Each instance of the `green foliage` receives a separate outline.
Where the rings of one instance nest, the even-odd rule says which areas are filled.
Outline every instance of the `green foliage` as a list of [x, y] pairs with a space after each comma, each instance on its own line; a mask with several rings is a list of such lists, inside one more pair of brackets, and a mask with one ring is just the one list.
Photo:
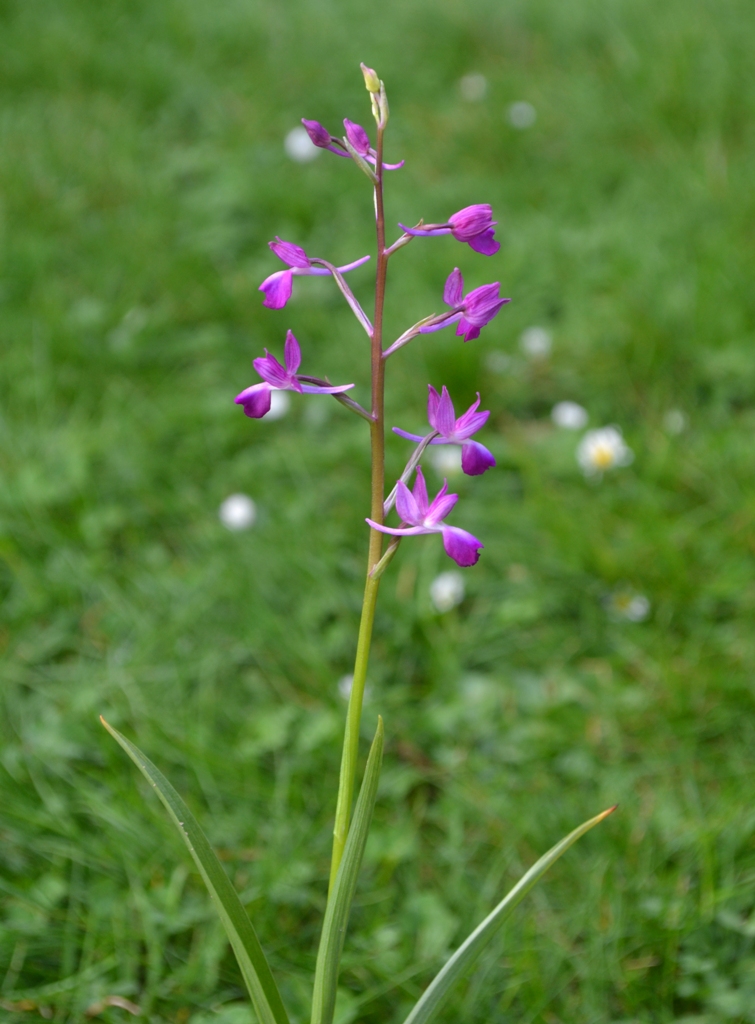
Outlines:
[[[365, 554], [368, 473], [364, 425], [335, 403], [295, 401], [285, 420], [252, 424], [231, 403], [264, 346], [279, 355], [286, 327], [299, 336], [312, 372], [355, 381], [362, 401], [368, 380], [364, 339], [330, 282], [296, 281], [294, 301], [282, 314], [262, 310], [257, 284], [277, 263], [264, 246], [275, 233], [342, 262], [370, 251], [367, 183], [343, 160], [291, 163], [281, 141], [302, 114], [336, 127], [343, 116], [370, 123], [358, 61], [377, 68], [391, 90], [390, 158], [408, 160], [390, 179], [389, 220], [438, 219], [472, 201], [494, 203], [502, 254], [483, 261], [449, 239], [412, 243], [390, 265], [389, 332], [440, 306], [440, 281], [458, 263], [470, 287], [497, 279], [514, 302], [469, 346], [443, 331], [411, 346], [390, 364], [389, 421], [410, 430], [423, 424], [425, 381], [448, 384], [458, 405], [481, 390], [498, 469], [477, 481], [458, 480], [459, 522], [486, 543], [460, 607], [439, 616], [427, 588], [447, 563], [434, 537], [403, 544], [383, 580], [366, 715], [384, 714], [388, 729], [381, 785], [345, 948], [335, 1021], [400, 1022], [452, 950], [547, 847], [596, 808], [620, 801], [621, 811], [580, 845], [531, 896], [534, 913], [514, 915], [446, 1007], [445, 1020], [735, 1022], [752, 1019], [753, 812], [752, 788], [755, 568], [752, 186], [755, 169], [754, 25], [746, 0], [645, 0], [352, 2], [5, 0], [0, 5], [0, 572], [2, 671], [0, 1001], [9, 1024], [33, 1019], [35, 1003], [76, 1024], [111, 995], [133, 1001], [150, 1021], [248, 1023], [242, 979], [220, 925], [172, 827], [141, 800], [148, 789], [96, 721], [99, 713], [151, 751], [201, 823], [254, 920], [293, 1019], [306, 1019], [325, 894], [343, 704], [336, 681], [351, 669]], [[636, 462], [593, 486], [577, 472], [574, 435], [554, 429], [547, 414], [559, 399], [581, 401], [595, 425], [620, 423]], [[232, 535], [217, 522], [217, 505], [236, 490], [251, 494], [260, 510], [254, 529]], [[652, 614], [640, 624], [608, 614], [619, 587], [648, 595]], [[553, 331], [553, 355], [533, 362], [517, 346], [521, 331], [536, 323]], [[457, 81], [472, 71], [488, 78], [485, 100], [466, 104]], [[519, 132], [505, 118], [509, 103], [532, 101], [538, 121]], [[388, 472], [400, 471], [406, 442], [390, 439]], [[130, 1020], [127, 1010], [106, 1003], [96, 1021]], [[668, 410], [683, 410], [688, 429], [668, 433]], [[354, 272], [354, 287], [366, 302], [370, 272]]]
[[156, 767], [139, 749], [101, 718], [104, 726], [129, 756], [156, 792], [185, 843], [193, 859], [217, 911], [234, 952], [260, 1024], [288, 1024], [288, 1017], [253, 926], [224, 870], [197, 821], [169, 782]]
[[384, 737], [383, 722], [379, 717], [377, 730], [369, 755], [359, 796], [355, 808], [342, 858], [328, 902], [325, 913], [314, 978], [312, 1024], [331, 1024], [335, 1008], [339, 970], [345, 936], [373, 813], [382, 761]]

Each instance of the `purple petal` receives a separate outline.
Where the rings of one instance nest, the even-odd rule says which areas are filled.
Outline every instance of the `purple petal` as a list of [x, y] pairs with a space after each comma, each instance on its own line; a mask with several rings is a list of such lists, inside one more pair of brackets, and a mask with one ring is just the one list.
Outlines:
[[438, 525], [449, 514], [456, 504], [458, 500], [458, 494], [446, 494], [447, 485], [444, 481], [444, 486], [433, 501], [429, 509], [425, 520], [428, 525]]
[[398, 481], [397, 485], [396, 504], [397, 511], [402, 521], [412, 525], [420, 525], [424, 517], [424, 510], [419, 506], [415, 496], [411, 493], [406, 485], [403, 481]]
[[284, 356], [286, 365], [286, 369], [289, 377], [295, 375], [301, 363], [301, 350], [298, 342], [291, 330], [288, 330], [286, 337], [284, 349]]
[[492, 454], [488, 449], [478, 442], [474, 441], [470, 441], [462, 446], [462, 469], [465, 474], [474, 476], [483, 474], [486, 470], [495, 466], [496, 461]]
[[320, 148], [329, 148], [331, 143], [331, 138], [330, 134], [319, 122], [302, 118], [301, 120], [310, 138], [314, 145]]
[[395, 426], [391, 429], [394, 433], [403, 438], [411, 440], [415, 442], [420, 442], [423, 440], [423, 436], [411, 434]]
[[501, 307], [504, 301], [499, 298], [500, 284], [496, 283], [480, 286], [469, 292], [464, 298], [463, 309], [466, 318], [479, 326], [483, 326], [493, 318]]
[[366, 522], [373, 528], [383, 533], [400, 536], [420, 535], [439, 531], [433, 530], [422, 526], [418, 526], [406, 528], [392, 528], [379, 524], [366, 517]]
[[309, 268], [310, 262], [304, 250], [299, 245], [281, 240], [277, 235], [275, 240], [268, 243], [269, 247], [275, 254], [280, 259], [290, 267], [305, 268]]
[[487, 256], [493, 255], [498, 252], [500, 248], [500, 243], [494, 237], [494, 228], [492, 228], [467, 240], [467, 242], [474, 251]]
[[480, 336], [480, 328], [477, 326], [472, 324], [463, 317], [460, 318], [456, 332], [456, 336], [464, 336], [464, 341], [467, 342]]
[[285, 306], [292, 293], [292, 286], [293, 270], [277, 271], [263, 281], [258, 290], [262, 291], [266, 294], [262, 305], [271, 309], [281, 309]]
[[442, 393], [437, 407], [435, 427], [443, 436], [447, 437], [453, 433], [455, 426], [455, 412], [454, 407], [445, 384], [442, 388]]
[[492, 220], [492, 207], [488, 204], [476, 204], [466, 207], [449, 217], [449, 222], [454, 236], [458, 241], [467, 242], [472, 238], [488, 230], [494, 222]]
[[445, 284], [443, 296], [443, 301], [448, 305], [455, 308], [462, 304], [463, 288], [463, 276], [459, 268], [455, 268], [449, 276]]
[[485, 546], [470, 533], [457, 527], [449, 526], [444, 526], [442, 531], [444, 548], [446, 552], [459, 566], [466, 567], [476, 564], [479, 559], [479, 551]]
[[[258, 374], [269, 384], [280, 389], [288, 389], [292, 387], [292, 382], [291, 377], [283, 366], [271, 355], [265, 350], [265, 356], [257, 358], [253, 361], [253, 365]], [[296, 390], [301, 390], [297, 384]]]
[[299, 385], [298, 390], [303, 393], [312, 394], [336, 394], [344, 392], [354, 387], [354, 383], [336, 386], [323, 386], [302, 384], [296, 380]]
[[370, 140], [368, 135], [364, 128], [348, 119], [344, 119], [344, 125], [346, 132], [346, 137], [353, 148], [362, 156], [368, 155], [370, 151]]
[[421, 467], [417, 465], [415, 483], [412, 492], [422, 519], [427, 515], [428, 509], [428, 497], [426, 485]]
[[272, 389], [268, 383], [262, 383], [250, 387], [241, 392], [234, 400], [236, 404], [242, 405], [245, 415], [251, 418], [262, 418], [270, 410]]
[[457, 440], [463, 440], [470, 436], [482, 427], [486, 423], [490, 413], [489, 411], [477, 412], [480, 402], [480, 396], [478, 392], [476, 400], [456, 422], [454, 430]]
[[440, 397], [437, 391], [432, 385], [428, 385], [428, 397], [427, 416], [429, 424], [435, 429], [437, 429], [436, 425], [437, 419], [437, 412], [440, 400]]
[[401, 160], [400, 162], [393, 164], [386, 163], [384, 162], [382, 166], [384, 170], [390, 170], [399, 169], [403, 167], [405, 163], [405, 160]]

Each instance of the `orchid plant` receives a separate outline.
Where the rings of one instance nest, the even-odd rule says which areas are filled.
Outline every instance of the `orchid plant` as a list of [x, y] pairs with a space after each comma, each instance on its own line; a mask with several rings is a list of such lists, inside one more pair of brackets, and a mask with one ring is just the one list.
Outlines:
[[[343, 138], [333, 136], [318, 121], [302, 120], [313, 144], [354, 162], [369, 179], [374, 195], [377, 243], [374, 313], [370, 320], [343, 276], [367, 262], [369, 255], [339, 267], [323, 259], [309, 256], [299, 245], [277, 238], [268, 245], [285, 266], [262, 281], [263, 306], [275, 310], [284, 308], [292, 293], [294, 276], [331, 276], [369, 339], [372, 402], [367, 410], [348, 394], [355, 384], [339, 384], [299, 373], [303, 355], [298, 341], [289, 330], [284, 342], [283, 363], [267, 351], [252, 363], [261, 381], [244, 389], [235, 400], [249, 418], [260, 419], [270, 411], [273, 390], [288, 390], [311, 395], [331, 395], [369, 425], [372, 463], [368, 550], [363, 604], [347, 712], [336, 802], [329, 889], [313, 983], [311, 1024], [332, 1024], [344, 938], [376, 797], [383, 750], [384, 732], [380, 717], [355, 804], [361, 716], [376, 605], [381, 579], [404, 537], [439, 533], [447, 555], [463, 568], [476, 564], [484, 544], [469, 531], [445, 521], [455, 510], [459, 495], [447, 493], [447, 482], [430, 502], [420, 462], [429, 445], [460, 445], [462, 470], [472, 477], [496, 466], [492, 453], [473, 437], [485, 426], [490, 412], [479, 411], [480, 397], [458, 418], [447, 386], [428, 388], [428, 433], [419, 436], [394, 426], [395, 433], [416, 445], [391, 493], [385, 496], [385, 440], [384, 395], [387, 360], [418, 336], [456, 325], [456, 335], [473, 341], [509, 300], [500, 296], [500, 283], [483, 284], [466, 293], [461, 272], [454, 268], [446, 281], [442, 299], [451, 311], [428, 315], [386, 346], [382, 333], [388, 260], [416, 238], [448, 235], [486, 257], [499, 251], [490, 204], [474, 204], [452, 214], [445, 223], [405, 226], [395, 242], [387, 245], [383, 195], [385, 172], [404, 166], [384, 162], [384, 142], [389, 113], [385, 87], [373, 69], [361, 65], [377, 128], [374, 148], [366, 129], [347, 119]], [[216, 905], [239, 965], [260, 1024], [289, 1024], [286, 1008], [248, 914], [195, 818], [158, 768], [132, 743], [102, 719], [105, 726], [134, 761], [156, 791], [180, 831]], [[405, 1024], [426, 1024], [441, 1010], [454, 983], [460, 979], [512, 910], [556, 859], [615, 808], [610, 808], [576, 828], [540, 858], [449, 958], [408, 1015]], [[398, 525], [386, 523], [395, 507]]]

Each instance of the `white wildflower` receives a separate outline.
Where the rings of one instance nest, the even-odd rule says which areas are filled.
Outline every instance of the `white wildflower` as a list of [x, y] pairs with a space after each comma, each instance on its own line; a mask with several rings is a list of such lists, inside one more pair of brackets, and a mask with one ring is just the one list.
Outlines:
[[687, 428], [687, 417], [683, 411], [678, 409], [671, 409], [664, 415], [664, 427], [668, 434], [675, 435], [679, 435]]
[[303, 126], [298, 126], [289, 131], [284, 140], [284, 148], [287, 155], [296, 162], [301, 163], [306, 163], [318, 158], [321, 149], [313, 144], [306, 130]]
[[486, 355], [485, 360], [485, 365], [488, 370], [497, 374], [504, 374], [511, 368], [511, 357], [506, 353], [500, 350], [493, 350]]
[[279, 389], [272, 389], [270, 395], [271, 403], [269, 412], [265, 416], [265, 420], [276, 420], [285, 416], [288, 412], [290, 408], [290, 397], [287, 391]]
[[529, 357], [533, 359], [542, 359], [546, 357], [550, 354], [552, 347], [552, 335], [547, 329], [537, 326], [533, 326], [526, 329], [522, 334], [520, 338], [520, 346], [523, 352]]
[[531, 127], [535, 122], [537, 117], [537, 113], [533, 105], [526, 101], [518, 101], [513, 103], [509, 106], [507, 114], [510, 124], [514, 127], [521, 130]]
[[623, 439], [620, 429], [615, 426], [608, 426], [588, 431], [581, 440], [576, 453], [577, 460], [585, 475], [590, 476], [600, 475], [605, 471], [616, 467], [629, 465], [633, 460], [634, 455]]
[[218, 513], [220, 521], [229, 531], [241, 531], [247, 529], [253, 525], [257, 516], [256, 504], [250, 497], [244, 494], [239, 493], [231, 495], [223, 501], [219, 508]]
[[448, 477], [452, 477], [462, 472], [462, 451], [459, 445], [450, 445], [445, 445], [431, 446], [429, 450], [429, 459], [435, 471], [441, 476]]
[[484, 75], [477, 73], [471, 73], [462, 77], [459, 83], [459, 88], [462, 98], [467, 102], [478, 102], [484, 99], [487, 92], [488, 83]]
[[570, 430], [580, 430], [586, 426], [589, 418], [587, 411], [584, 407], [573, 401], [563, 401], [556, 404], [551, 411], [551, 417], [553, 422], [559, 427]]
[[648, 617], [650, 610], [650, 602], [646, 596], [627, 589], [619, 589], [612, 594], [608, 602], [608, 609], [614, 617], [634, 622], [644, 621]]
[[447, 612], [461, 603], [465, 595], [465, 586], [464, 579], [461, 573], [454, 571], [440, 573], [433, 581], [429, 587], [431, 600], [437, 611], [441, 613]]

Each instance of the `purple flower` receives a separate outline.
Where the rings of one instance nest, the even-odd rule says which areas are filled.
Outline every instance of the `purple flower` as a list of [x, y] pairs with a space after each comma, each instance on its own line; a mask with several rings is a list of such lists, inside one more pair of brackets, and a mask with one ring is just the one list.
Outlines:
[[[331, 271], [323, 267], [315, 266], [302, 248], [292, 243], [284, 241], [276, 236], [276, 240], [268, 243], [271, 249], [290, 269], [276, 272], [266, 278], [258, 288], [266, 294], [263, 303], [266, 308], [279, 309], [284, 307], [291, 296], [293, 276], [327, 276]], [[345, 273], [363, 264], [370, 259], [369, 255], [347, 265], [337, 268], [340, 273]]]
[[284, 352], [285, 366], [281, 365], [266, 349], [265, 356], [255, 359], [253, 363], [255, 370], [263, 379], [263, 383], [251, 386], [236, 396], [235, 403], [243, 406], [244, 413], [251, 418], [262, 418], [270, 410], [272, 390], [292, 390], [300, 393], [319, 394], [337, 394], [353, 388], [353, 384], [330, 386], [327, 382], [305, 383], [313, 378], [296, 376], [301, 362], [301, 348], [290, 329], [286, 336]]
[[494, 229], [497, 222], [492, 220], [492, 207], [488, 204], [476, 204], [464, 208], [451, 216], [446, 224], [429, 224], [414, 228], [398, 225], [408, 234], [417, 237], [427, 237], [450, 234], [458, 241], [467, 243], [475, 251], [485, 255], [492, 255], [498, 252], [500, 244], [494, 237]]
[[[484, 426], [490, 415], [489, 411], [477, 412], [480, 402], [479, 392], [476, 400], [464, 414], [457, 419], [452, 401], [445, 385], [440, 396], [432, 385], [428, 385], [428, 420], [431, 427], [442, 435], [429, 443], [434, 445], [451, 444], [460, 445], [462, 449], [462, 470], [468, 475], [480, 475], [496, 465], [495, 458], [487, 448], [478, 442], [470, 440], [471, 436]], [[393, 426], [393, 432], [402, 437], [420, 443], [423, 438]]]
[[447, 494], [447, 481], [430, 504], [422, 469], [417, 466], [415, 483], [412, 493], [402, 481], [397, 482], [396, 508], [401, 520], [406, 526], [391, 528], [376, 523], [370, 519], [366, 520], [371, 527], [381, 532], [397, 536], [407, 536], [434, 533], [442, 533], [445, 552], [461, 566], [470, 566], [477, 563], [483, 544], [470, 533], [457, 527], [450, 526], [442, 521], [452, 510], [458, 499], [457, 494]]
[[466, 342], [478, 337], [482, 328], [494, 318], [503, 306], [512, 300], [499, 297], [499, 283], [480, 286], [463, 296], [463, 277], [459, 269], [455, 268], [446, 281], [443, 298], [445, 303], [453, 308], [453, 313], [439, 317], [437, 321], [426, 324], [420, 328], [420, 333], [429, 333], [443, 328], [458, 321], [456, 334], [463, 337]]

